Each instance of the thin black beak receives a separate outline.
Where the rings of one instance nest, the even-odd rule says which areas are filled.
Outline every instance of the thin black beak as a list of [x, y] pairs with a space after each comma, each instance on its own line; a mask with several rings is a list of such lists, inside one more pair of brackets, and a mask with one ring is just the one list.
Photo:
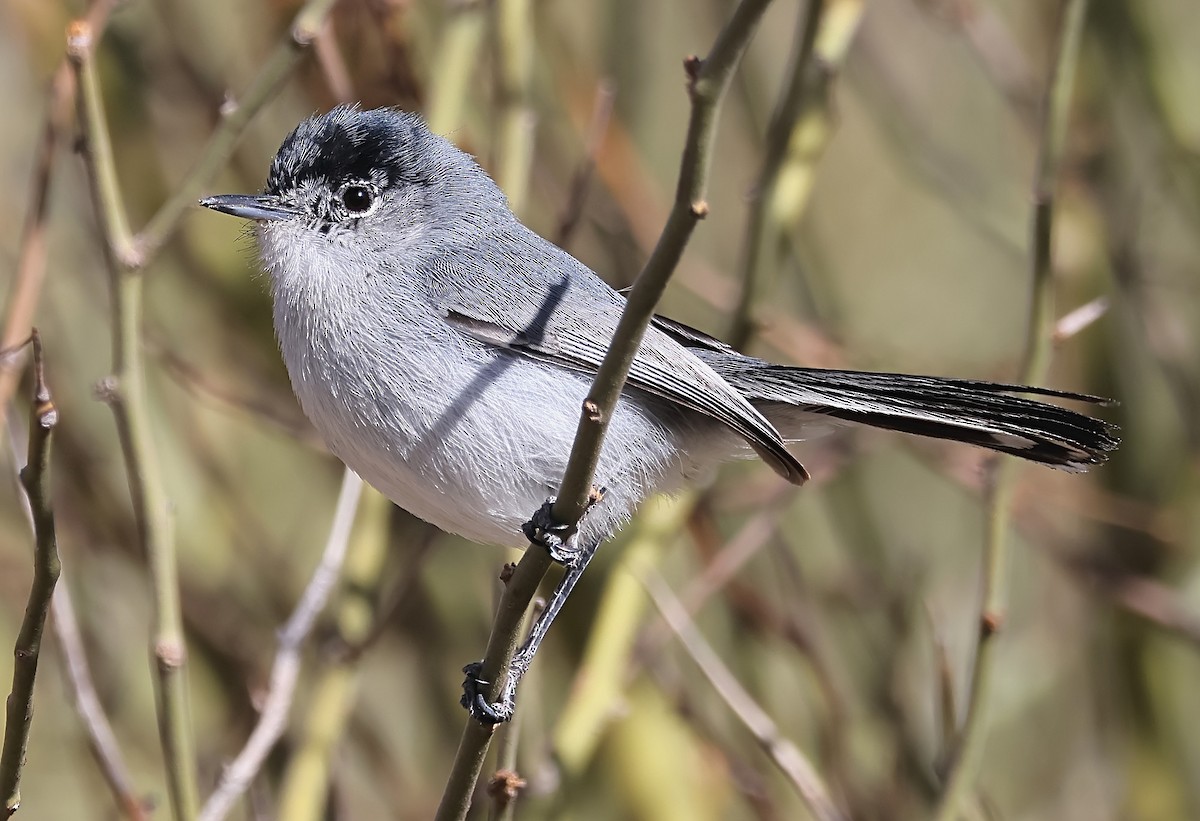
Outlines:
[[275, 221], [286, 220], [297, 215], [297, 211], [280, 203], [276, 198], [258, 195], [234, 195], [211, 196], [200, 200], [199, 204], [204, 207], [241, 218], [259, 221]]

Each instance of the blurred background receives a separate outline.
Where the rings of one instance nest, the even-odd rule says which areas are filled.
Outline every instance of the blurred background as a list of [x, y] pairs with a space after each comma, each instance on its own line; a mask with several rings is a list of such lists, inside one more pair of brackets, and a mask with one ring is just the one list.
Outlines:
[[[853, 819], [926, 818], [936, 804], [963, 717], [978, 626], [988, 457], [969, 448], [872, 432], [843, 432], [800, 446], [815, 481], [797, 492], [757, 462], [732, 465], [692, 496], [653, 507], [600, 555], [549, 637], [522, 692], [516, 768], [527, 781], [517, 818], [784, 819], [808, 817], [799, 796], [666, 626], [646, 590], [675, 590], [718, 657], [784, 736], [805, 751], [836, 800]], [[1082, 477], [1031, 466], [1018, 471], [1012, 510], [1007, 613], [996, 645], [986, 739], [968, 817], [1015, 819], [1186, 819], [1200, 816], [1200, 283], [1200, 21], [1191, 0], [1093, 0], [1083, 33], [1054, 221], [1055, 316], [1083, 309], [1094, 322], [1060, 324], [1046, 385], [1119, 399], [1095, 411], [1121, 426], [1123, 445], [1108, 465]], [[660, 310], [775, 361], [997, 379], [1017, 377], [1029, 318], [1032, 195], [1045, 97], [1063, 6], [1043, 0], [832, 0], [817, 5], [775, 0], [750, 46], [720, 112], [706, 219], [699, 226]], [[419, 111], [499, 178], [519, 215], [619, 287], [630, 284], [654, 244], [672, 200], [688, 114], [682, 59], [707, 52], [734, 7], [724, 0], [466, 2], [340, 0], [311, 48], [289, 55], [296, 0], [129, 1], [116, 4], [94, 52], [121, 187], [135, 232], [173, 195], [258, 191], [278, 143], [301, 118], [346, 99]], [[324, 548], [343, 472], [297, 410], [272, 335], [268, 289], [249, 237], [236, 221], [191, 207], [146, 266], [143, 332], [152, 437], [174, 523], [200, 793], [206, 796], [257, 720], [278, 635]], [[483, 653], [506, 553], [443, 536], [368, 494], [362, 502], [340, 583], [309, 641], [286, 735], [230, 818], [418, 819], [433, 816], [461, 732], [460, 667]], [[46, 345], [48, 378], [61, 412], [51, 470], [66, 588], [73, 600], [92, 678], [137, 796], [170, 818], [155, 712], [150, 571], [139, 545], [114, 418], [93, 389], [111, 370], [112, 315], [97, 219], [69, 124], [55, 154], [48, 215], [46, 277], [33, 317]], [[7, 0], [0, 7], [0, 260], [9, 318], [38, 145], [76, 1]], [[47, 631], [19, 817], [36, 820], [138, 817], [119, 808], [93, 759], [53, 631]], [[12, 646], [29, 591], [31, 542], [15, 477], [0, 494], [0, 647]], [[180, 187], [260, 72], [283, 59], [298, 61], [268, 92], [230, 156], [198, 191]], [[3, 448], [6, 477], [24, 462], [28, 377], [23, 376], [8, 424], [21, 456]]]

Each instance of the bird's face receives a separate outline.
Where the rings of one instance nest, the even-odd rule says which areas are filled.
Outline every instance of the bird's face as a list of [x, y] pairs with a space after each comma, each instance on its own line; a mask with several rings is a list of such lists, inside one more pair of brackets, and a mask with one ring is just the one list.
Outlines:
[[421, 255], [423, 246], [431, 246], [431, 233], [447, 221], [438, 218], [442, 212], [455, 211], [456, 182], [466, 166], [478, 170], [467, 157], [427, 131], [416, 116], [392, 110], [361, 111], [353, 107], [343, 106], [304, 121], [285, 139], [273, 161], [264, 192], [259, 195], [219, 195], [200, 201], [203, 206], [256, 222], [256, 234], [264, 265], [278, 285], [343, 286], [381, 268]]

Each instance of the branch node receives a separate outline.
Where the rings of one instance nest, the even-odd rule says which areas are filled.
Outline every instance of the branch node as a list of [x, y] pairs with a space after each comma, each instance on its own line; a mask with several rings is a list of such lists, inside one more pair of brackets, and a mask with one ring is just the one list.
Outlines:
[[181, 668], [186, 664], [187, 656], [186, 647], [180, 642], [176, 640], [164, 640], [155, 643], [154, 652], [161, 669], [171, 670]]
[[515, 562], [509, 562], [504, 564], [499, 574], [499, 580], [506, 586], [513, 576], [517, 566]]
[[66, 52], [69, 59], [76, 63], [80, 63], [86, 59], [93, 47], [94, 39], [92, 27], [86, 20], [78, 19], [70, 22], [66, 31]]
[[697, 219], [704, 219], [709, 213], [709, 206], [705, 200], [697, 200], [692, 203], [690, 207], [690, 211], [693, 217]]
[[1005, 618], [1003, 613], [992, 611], [986, 611], [981, 615], [980, 630], [981, 639], [987, 639], [1000, 631], [1004, 625]]
[[598, 403], [591, 399], [586, 399], [583, 404], [583, 411], [586, 418], [589, 422], [600, 425], [603, 421], [603, 413]]
[[115, 375], [111, 375], [98, 380], [93, 387], [93, 396], [96, 400], [108, 405], [114, 405], [120, 402], [120, 381]]
[[320, 33], [320, 26], [315, 26], [302, 22], [296, 24], [292, 31], [292, 40], [298, 47], [307, 48], [316, 38]]
[[527, 785], [527, 781], [520, 776], [515, 770], [503, 768], [496, 771], [490, 779], [486, 789], [488, 796], [495, 800], [496, 804], [502, 809], [517, 798]]

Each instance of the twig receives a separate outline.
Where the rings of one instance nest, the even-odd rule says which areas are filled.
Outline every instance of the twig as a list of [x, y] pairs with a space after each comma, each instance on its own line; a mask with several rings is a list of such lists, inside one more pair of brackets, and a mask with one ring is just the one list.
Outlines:
[[605, 78], [599, 82], [596, 89], [591, 118], [586, 132], [584, 152], [585, 158], [576, 170], [570, 184], [568, 196], [554, 236], [555, 244], [565, 248], [576, 229], [582, 214], [587, 192], [595, 169], [596, 157], [604, 138], [612, 111], [615, 94], [613, 83]]
[[66, 578], [60, 578], [60, 583], [54, 593], [52, 626], [63, 661], [63, 666], [74, 696], [76, 710], [83, 724], [91, 751], [123, 816], [130, 821], [149, 821], [150, 815], [146, 802], [138, 796], [130, 773], [93, 683], [77, 619]]
[[779, 729], [741, 684], [695, 627], [682, 604], [655, 570], [647, 570], [640, 580], [653, 602], [694, 661], [722, 699], [755, 738], [771, 760], [791, 783], [812, 814], [821, 821], [836, 821], [843, 817], [815, 769], [800, 749], [780, 733]]
[[[929, 627], [931, 641], [934, 657], [937, 687], [936, 698], [940, 747], [940, 754], [944, 758], [950, 755], [955, 746], [958, 710], [955, 697], [954, 676], [950, 654], [937, 617], [928, 599], [924, 604], [924, 614]], [[935, 769], [941, 768], [935, 762]]]
[[[67, 579], [67, 570], [60, 565], [59, 582], [54, 589], [50, 624], [58, 640], [57, 645], [75, 702], [76, 710], [87, 734], [89, 745], [123, 815], [130, 821], [146, 821], [149, 816], [145, 805], [135, 794], [133, 782], [118, 746], [110, 724], [97, 695], [88, 666]], [[28, 447], [27, 438], [9, 424], [9, 441], [15, 464], [19, 458], [17, 454]], [[22, 498], [22, 507], [32, 536], [36, 537], [34, 514], [28, 498]], [[0, 359], [10, 354], [11, 348], [0, 352]]]
[[[738, 571], [765, 546], [777, 531], [780, 505], [776, 503], [746, 520], [724, 546], [689, 584], [680, 598], [686, 614], [692, 619], [714, 594], [723, 589]], [[658, 654], [670, 636], [662, 622], [646, 627], [639, 639], [636, 660], [626, 673], [628, 679], [641, 670], [642, 666]]]
[[313, 48], [326, 83], [334, 97], [340, 103], [351, 103], [355, 101], [354, 89], [346, 63], [335, 34], [333, 20], [329, 18], [319, 30], [313, 42]]
[[528, 200], [534, 144], [535, 113], [529, 101], [533, 75], [534, 45], [532, 41], [535, 30], [531, 0], [498, 0], [494, 6], [499, 84], [500, 129], [499, 134], [500, 159], [498, 182], [515, 214], [523, 215]]
[[[608, 350], [585, 401], [570, 458], [552, 514], [556, 521], [575, 526], [586, 509], [603, 438], [632, 362], [654, 310], [696, 224], [709, 210], [704, 198], [717, 111], [733, 71], [770, 0], [743, 0], [719, 35], [707, 60], [690, 56], [685, 62], [692, 107], [675, 202], [659, 241], [628, 296], [627, 303]], [[479, 675], [480, 680], [491, 682], [483, 696], [490, 702], [498, 698], [517, 644], [522, 617], [551, 564], [549, 552], [537, 547], [527, 550], [502, 595]], [[468, 718], [437, 814], [438, 821], [465, 819], [494, 728]]]
[[779, 172], [785, 160], [793, 129], [816, 89], [811, 79], [818, 67], [814, 64], [814, 46], [817, 32], [825, 6], [825, 0], [808, 0], [799, 16], [787, 80], [774, 109], [766, 133], [764, 156], [753, 191], [742, 241], [739, 283], [740, 291], [737, 307], [733, 314], [731, 330], [727, 341], [735, 348], [744, 349], [754, 333], [753, 310], [760, 298], [764, 283], [764, 268], [760, 256], [767, 239], [768, 225], [771, 221], [768, 208], [773, 196]]
[[194, 819], [197, 800], [195, 751], [192, 742], [184, 640], [171, 515], [154, 448], [150, 419], [151, 412], [145, 385], [141, 324], [143, 279], [130, 265], [133, 243], [117, 181], [109, 137], [93, 62], [94, 36], [84, 23], [75, 23], [70, 31], [68, 50], [76, 70], [82, 148], [96, 211], [102, 225], [104, 256], [107, 264], [112, 305], [112, 375], [103, 381], [98, 391], [113, 411], [124, 460], [140, 545], [150, 567], [154, 597], [153, 655], [155, 662], [159, 729], [174, 817], [179, 821]]
[[[489, 815], [490, 821], [513, 821], [518, 797], [527, 785], [526, 780], [520, 776], [517, 766], [517, 756], [523, 718], [526, 711], [518, 711], [503, 730], [496, 759], [496, 771], [488, 781], [487, 792], [492, 801]], [[536, 620], [544, 607], [544, 600], [538, 599], [528, 611], [523, 634], [528, 635], [529, 629]]]
[[284, 731], [300, 670], [300, 650], [336, 583], [345, 555], [363, 486], [361, 478], [346, 468], [331, 527], [321, 559], [293, 612], [279, 634], [278, 646], [269, 679], [269, 684], [258, 722], [240, 753], [225, 769], [216, 788], [205, 804], [199, 816], [200, 821], [217, 821], [223, 819], [257, 774], [266, 758]]
[[12, 689], [7, 700], [3, 744], [0, 750], [0, 796], [4, 797], [6, 818], [12, 816], [20, 806], [20, 782], [33, 712], [33, 692], [44, 626], [60, 570], [53, 509], [49, 492], [49, 459], [52, 434], [59, 414], [46, 384], [40, 339], [35, 328], [32, 333], [34, 384], [31, 412], [27, 464], [20, 472], [20, 480], [29, 502], [35, 532], [34, 569], [26, 610], [16, 639]]
[[[57, 148], [69, 126], [74, 103], [75, 89], [74, 74], [69, 60], [65, 55], [51, 81], [45, 118], [33, 165], [28, 207], [20, 241], [15, 274], [9, 292], [0, 347], [6, 349], [29, 336], [44, 279], [46, 264], [46, 223], [49, 209], [50, 189]], [[16, 366], [0, 361], [0, 429], [3, 429], [10, 397], [16, 386]], [[102, 31], [117, 0], [92, 0], [85, 18], [92, 32]]]
[[[1032, 276], [1031, 297], [1024, 360], [1018, 382], [1037, 385], [1047, 368], [1052, 350], [1053, 321], [1052, 232], [1055, 198], [1055, 184], [1064, 147], [1075, 70], [1087, 5], [1086, 0], [1066, 0], [1043, 116], [1039, 158], [1034, 185], [1031, 261]], [[936, 821], [953, 821], [963, 813], [970, 802], [987, 733], [987, 712], [998, 633], [1004, 622], [1007, 593], [1007, 544], [1010, 506], [1015, 489], [1016, 460], [1003, 460], [999, 465], [986, 500], [986, 530], [982, 577], [983, 594], [978, 643], [970, 676], [965, 718], [957, 747], [950, 760], [944, 790], [936, 812]]]
[[1109, 308], [1109, 300], [1105, 295], [1095, 298], [1072, 310], [1058, 319], [1054, 326], [1052, 337], [1053, 344], [1058, 345], [1081, 332], [1106, 314]]
[[767, 129], [764, 157], [752, 194], [741, 251], [738, 301], [728, 340], [735, 348], [744, 349], [758, 329], [757, 311], [770, 282], [768, 272], [778, 267], [774, 260], [761, 259], [766, 249], [777, 249], [784, 230], [798, 223], [811, 198], [817, 165], [834, 132], [830, 89], [853, 41], [865, 10], [863, 0], [809, 0], [799, 17], [788, 78], [778, 100]]
[[157, 674], [159, 727], [173, 812], [177, 821], [194, 819], [198, 799], [187, 680], [185, 674], [186, 652], [180, 608], [175, 550], [168, 502], [153, 448], [149, 400], [145, 389], [142, 333], [142, 278], [139, 271], [166, 241], [203, 183], [224, 164], [236, 141], [254, 114], [275, 92], [318, 31], [334, 0], [310, 0], [298, 13], [289, 36], [264, 65], [237, 107], [226, 106], [224, 124], [214, 132], [201, 159], [136, 238], [131, 234], [119, 188], [114, 160], [92, 59], [98, 33], [87, 21], [75, 21], [69, 30], [67, 51], [76, 75], [83, 150], [96, 211], [101, 222], [113, 309], [113, 376], [103, 381], [98, 392], [113, 410], [124, 459], [140, 543], [150, 564], [155, 603], [153, 649]]
[[325, 662], [308, 689], [308, 706], [303, 720], [291, 739], [291, 750], [279, 789], [276, 817], [290, 821], [323, 821], [327, 816], [336, 751], [354, 705], [361, 655], [343, 653], [342, 648], [362, 645], [379, 617], [379, 591], [389, 547], [388, 528], [393, 504], [372, 487], [364, 486], [339, 579], [339, 595], [328, 605], [337, 633], [321, 644], [335, 644], [334, 653], [323, 653]]
[[158, 210], [129, 247], [130, 256], [123, 261], [133, 269], [148, 262], [168, 239], [187, 210], [193, 206], [200, 191], [226, 163], [238, 141], [253, 118], [267, 101], [272, 99], [324, 26], [326, 19], [336, 0], [308, 0], [295, 17], [289, 33], [267, 59], [242, 96], [225, 104], [221, 111], [223, 119], [219, 127], [214, 131], [197, 163], [175, 189], [174, 193]]

